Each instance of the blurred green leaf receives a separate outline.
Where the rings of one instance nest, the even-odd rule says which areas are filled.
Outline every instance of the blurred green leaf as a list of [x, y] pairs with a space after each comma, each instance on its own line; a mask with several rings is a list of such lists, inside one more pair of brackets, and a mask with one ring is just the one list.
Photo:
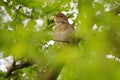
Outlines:
[[[93, 0], [38, 0], [7, 0], [8, 2], [4, 2], [0, 1], [0, 5], [5, 7], [6, 10], [8, 14], [12, 19], [12, 21], [4, 22], [5, 23], [2, 22], [3, 18], [7, 19], [3, 13], [4, 12], [0, 12], [0, 52], [2, 51], [4, 52], [4, 56], [12, 55], [17, 59], [23, 58], [31, 60], [36, 63], [35, 64], [35, 65], [21, 69], [13, 71], [12, 75], [8, 78], [4, 78], [4, 74], [0, 72], [0, 80], [44, 80], [47, 75], [54, 67], [55, 66], [59, 64], [64, 64], [65, 66], [61, 72], [57, 80], [120, 80], [120, 67], [119, 69], [120, 63], [116, 59], [120, 59], [120, 43], [119, 45], [120, 37], [120, 26], [119, 28], [120, 22], [119, 9], [120, 1], [118, 0], [99, 0], [101, 1]], [[73, 18], [76, 14], [75, 25], [76, 32], [75, 36], [79, 38], [80, 36], [81, 40], [81, 42], [77, 44], [79, 45], [78, 46], [66, 45], [62, 46], [58, 45], [50, 45], [49, 41], [52, 40], [54, 23], [54, 14], [61, 12], [66, 12], [68, 16], [69, 14], [70, 16], [72, 12], [74, 12], [71, 18]], [[107, 53], [108, 54], [115, 55], [114, 58], [110, 59], [106, 58]], [[75, 3], [76, 3], [77, 8], [74, 10]], [[36, 21], [40, 19], [42, 21], [38, 23]], [[18, 6], [22, 5], [22, 7]], [[78, 9], [78, 14], [77, 12]]]

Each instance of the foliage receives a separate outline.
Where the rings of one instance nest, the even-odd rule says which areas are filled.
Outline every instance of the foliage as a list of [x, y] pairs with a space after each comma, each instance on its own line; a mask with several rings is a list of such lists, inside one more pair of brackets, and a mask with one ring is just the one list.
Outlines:
[[[119, 9], [120, 1], [118, 0], [62, 0], [7, 0], [7, 2], [5, 2], [1, 0], [0, 5], [4, 7], [7, 13], [12, 19], [7, 21], [8, 22], [4, 22], [3, 16], [5, 13], [4, 11], [0, 11], [0, 52], [4, 52], [4, 56], [14, 55], [15, 59], [24, 58], [34, 61], [36, 63], [32, 66], [31, 66], [13, 71], [13, 74], [9, 76], [11, 77], [5, 78], [4, 79], [4, 74], [0, 72], [0, 80], [9, 80], [7, 79], [14, 80], [44, 80], [47, 75], [50, 71], [56, 64], [61, 63], [65, 64], [65, 66], [58, 78], [58, 80], [120, 80], [120, 75], [119, 77], [120, 71], [120, 64], [118, 61], [106, 58], [106, 55], [109, 54], [115, 55], [116, 57], [120, 57], [120, 43], [119, 45], [120, 37], [120, 26], [119, 28], [120, 22]], [[76, 37], [78, 37], [82, 38], [82, 39], [78, 46], [64, 45], [66, 46], [59, 47], [55, 45], [48, 45], [48, 42], [53, 39], [52, 38], [53, 24], [54, 26], [53, 18], [55, 14], [61, 12], [67, 12], [67, 15], [71, 15], [73, 11], [73, 15], [70, 18], [73, 20], [76, 27]], [[78, 12], [74, 11], [74, 7], [73, 6], [72, 8], [70, 3], [76, 3]], [[37, 23], [37, 19], [43, 21], [43, 25], [42, 22]], [[76, 19], [73, 19], [75, 13], [76, 15]], [[106, 9], [110, 8], [110, 10]], [[0, 10], [2, 10], [1, 7]], [[28, 23], [23, 23], [26, 22]]]

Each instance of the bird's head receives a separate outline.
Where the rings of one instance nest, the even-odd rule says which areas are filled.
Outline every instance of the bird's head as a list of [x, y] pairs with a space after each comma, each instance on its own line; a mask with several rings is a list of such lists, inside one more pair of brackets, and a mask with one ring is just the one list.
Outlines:
[[68, 23], [68, 18], [66, 17], [67, 16], [62, 13], [59, 13], [55, 15], [54, 19], [55, 23]]

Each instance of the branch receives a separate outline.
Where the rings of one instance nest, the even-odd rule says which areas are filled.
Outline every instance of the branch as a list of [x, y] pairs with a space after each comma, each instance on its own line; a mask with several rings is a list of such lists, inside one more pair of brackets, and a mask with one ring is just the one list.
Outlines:
[[9, 68], [7, 72], [5, 77], [8, 78], [14, 70], [20, 69], [30, 66], [34, 65], [33, 64], [33, 63], [29, 61], [24, 62], [18, 65], [16, 65], [16, 62], [18, 61], [14, 61], [13, 66]]
[[[27, 15], [21, 12], [20, 9], [26, 6], [22, 5], [18, 7], [20, 8], [16, 9], [14, 5], [9, 5], [9, 2], [0, 1], [4, 4], [4, 5], [11, 9], [13, 9], [21, 15], [27, 18], [34, 19], [36, 18], [31, 15]], [[32, 13], [34, 10], [33, 8], [33, 10]], [[18, 5], [19, 5], [19, 4], [18, 3]]]
[[120, 7], [115, 7], [117, 8], [112, 9], [109, 11], [107, 12], [109, 13], [113, 13], [117, 15], [120, 14]]
[[64, 66], [62, 65], [58, 65], [54, 68], [53, 68], [46, 78], [45, 80], [57, 80], [58, 77]]

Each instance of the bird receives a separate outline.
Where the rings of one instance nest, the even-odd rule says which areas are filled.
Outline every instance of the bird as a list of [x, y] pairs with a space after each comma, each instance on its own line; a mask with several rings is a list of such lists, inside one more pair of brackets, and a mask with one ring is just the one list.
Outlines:
[[[59, 13], [54, 16], [54, 20], [55, 24], [53, 32], [53, 37], [54, 41], [58, 44], [59, 43], [64, 43], [62, 44], [68, 43], [69, 44], [74, 43], [75, 39], [72, 34], [76, 33], [75, 32], [74, 26], [68, 22], [68, 18], [65, 14], [61, 13]], [[47, 76], [45, 80], [56, 80], [62, 70], [64, 66], [64, 64], [60, 63], [58, 63], [50, 72]]]
[[55, 42], [67, 43], [71, 43], [73, 40], [72, 34], [74, 34], [75, 30], [73, 25], [68, 22], [68, 18], [65, 14], [61, 13], [59, 13], [55, 15], [54, 19], [55, 25], [53, 33], [53, 38]]

